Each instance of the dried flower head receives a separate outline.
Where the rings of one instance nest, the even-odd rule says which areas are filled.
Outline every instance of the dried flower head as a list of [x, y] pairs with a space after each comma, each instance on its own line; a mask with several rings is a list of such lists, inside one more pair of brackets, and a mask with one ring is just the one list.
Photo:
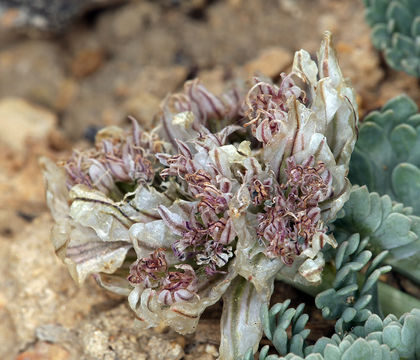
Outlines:
[[252, 126], [252, 133], [258, 140], [264, 143], [268, 143], [281, 129], [282, 122], [286, 121], [289, 109], [287, 103], [290, 98], [298, 99], [305, 103], [305, 94], [303, 90], [295, 84], [293, 79], [294, 73], [288, 75], [281, 73], [281, 85], [279, 86], [254, 79], [256, 83], [249, 91], [246, 99], [246, 103], [248, 107], [247, 115], [250, 120], [243, 126]]
[[158, 297], [158, 301], [161, 303], [169, 306], [177, 302], [189, 301], [193, 299], [197, 294], [198, 290], [197, 283], [197, 278], [195, 272], [191, 266], [186, 264], [181, 265], [175, 265], [175, 269], [183, 270], [181, 271], [173, 271], [169, 272], [163, 281], [162, 288], [159, 293]]

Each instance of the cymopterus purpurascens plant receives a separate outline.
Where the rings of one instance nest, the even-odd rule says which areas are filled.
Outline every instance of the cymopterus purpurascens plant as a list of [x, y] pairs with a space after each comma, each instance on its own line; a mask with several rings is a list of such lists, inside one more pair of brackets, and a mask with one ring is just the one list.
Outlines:
[[67, 266], [75, 282], [82, 283], [90, 275], [104, 288], [127, 297], [139, 327], [166, 325], [183, 334], [194, 332], [201, 315], [206, 308], [222, 299], [220, 359], [237, 359], [257, 350], [264, 326], [259, 310], [268, 308], [275, 279], [281, 277], [296, 285], [316, 288], [322, 282], [324, 269], [338, 243], [333, 232], [336, 216], [344, 217], [342, 209], [353, 191], [347, 178], [350, 158], [356, 141], [358, 118], [354, 92], [342, 75], [331, 41], [331, 35], [327, 32], [314, 62], [305, 50], [296, 52], [291, 74], [282, 74], [279, 84], [256, 78], [248, 88], [234, 87], [221, 96], [212, 95], [198, 80], [186, 82], [183, 92], [169, 96], [163, 101], [158, 126], [149, 132], [143, 131], [134, 119], [130, 131], [110, 126], [98, 132], [94, 149], [74, 151], [70, 158], [58, 164], [42, 159], [47, 189], [47, 201], [55, 222], [51, 237], [57, 253]]

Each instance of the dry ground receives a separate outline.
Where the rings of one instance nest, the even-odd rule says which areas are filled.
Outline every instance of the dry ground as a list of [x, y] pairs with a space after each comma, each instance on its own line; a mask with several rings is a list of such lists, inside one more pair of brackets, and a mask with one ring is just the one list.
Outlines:
[[[350, 78], [357, 92], [361, 115], [384, 104], [387, 100], [401, 92], [407, 92], [420, 106], [420, 94], [418, 80], [387, 68], [369, 41], [370, 31], [363, 19], [363, 8], [360, 0], [267, 0], [169, 1], [132, 1], [100, 11], [91, 12], [66, 29], [63, 34], [23, 34], [6, 28], [0, 17], [0, 359], [186, 359], [213, 359], [217, 357], [219, 304], [207, 312], [196, 334], [185, 338], [165, 329], [139, 331], [134, 328], [131, 314], [123, 299], [106, 293], [90, 281], [82, 288], [75, 287], [63, 265], [56, 259], [48, 239], [51, 220], [45, 205], [43, 183], [37, 161], [39, 156], [46, 155], [56, 159], [65, 157], [72, 147], [85, 145], [100, 126], [115, 124], [125, 124], [128, 115], [134, 115], [146, 127], [152, 126], [161, 99], [168, 93], [178, 90], [185, 80], [198, 76], [212, 91], [221, 92], [226, 82], [237, 77], [248, 78], [258, 71], [274, 78], [290, 68], [293, 52], [303, 47], [315, 55], [324, 30], [332, 30], [344, 75]], [[310, 298], [284, 285], [277, 285], [276, 302], [291, 297], [295, 304], [313, 302]], [[319, 321], [321, 315], [309, 305], [312, 316], [313, 338], [331, 331], [331, 324]]]

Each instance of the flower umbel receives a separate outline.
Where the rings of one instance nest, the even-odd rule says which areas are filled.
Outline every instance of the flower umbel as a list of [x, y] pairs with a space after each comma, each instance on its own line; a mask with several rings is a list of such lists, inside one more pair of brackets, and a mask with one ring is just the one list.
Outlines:
[[305, 94], [295, 83], [293, 79], [294, 73], [287, 75], [282, 72], [280, 86], [261, 81], [256, 78], [256, 83], [249, 91], [246, 99], [246, 103], [248, 107], [247, 115], [250, 120], [243, 126], [251, 126], [253, 135], [260, 141], [267, 144], [272, 138], [276, 134], [280, 131], [282, 122], [287, 119], [287, 114], [289, 110], [287, 102], [289, 98], [295, 98], [305, 102]]
[[317, 233], [325, 233], [327, 229], [321, 218], [321, 210], [318, 205], [332, 195], [331, 176], [323, 163], [319, 163], [314, 167], [314, 158], [310, 157], [304, 164], [298, 165], [293, 158], [288, 158], [286, 171], [288, 180], [286, 184], [276, 186], [273, 192], [275, 196], [266, 200], [263, 213], [258, 214], [257, 234], [263, 243], [267, 246], [266, 253], [268, 257], [273, 258], [280, 256], [285, 264], [291, 265], [296, 257], [302, 253], [305, 249], [312, 246], [312, 240]]
[[98, 134], [95, 148], [84, 151], [74, 151], [70, 159], [63, 164], [68, 176], [67, 185], [69, 189], [76, 184], [83, 184], [93, 189], [97, 189], [106, 194], [113, 194], [115, 198], [122, 195], [117, 183], [140, 184], [150, 184], [153, 180], [155, 171], [153, 167], [155, 160], [153, 154], [158, 151], [162, 150], [163, 143], [157, 137], [154, 133], [147, 133], [141, 130], [136, 120], [132, 119], [132, 130], [125, 132], [118, 128], [112, 127], [101, 130]]
[[165, 277], [168, 270], [168, 267], [165, 255], [162, 249], [156, 249], [149, 258], [143, 258], [139, 259], [130, 266], [130, 274], [128, 277], [128, 281], [132, 284], [144, 284], [148, 288], [154, 288], [159, 286], [163, 278]]
[[187, 265], [175, 265], [175, 269], [181, 271], [169, 271], [164, 249], [157, 249], [151, 254], [149, 258], [143, 258], [139, 259], [130, 266], [130, 274], [128, 277], [128, 281], [135, 286], [140, 284], [146, 288], [152, 288], [158, 293], [158, 301], [163, 304], [168, 305], [178, 302], [191, 300], [196, 294], [197, 290], [197, 278], [195, 272], [191, 266]]
[[269, 303], [276, 274], [280, 273], [292, 280], [315, 284], [320, 282], [324, 261], [321, 250], [325, 243], [335, 246], [335, 239], [326, 231], [349, 196], [348, 164], [356, 137], [357, 115], [354, 92], [343, 78], [332, 48], [330, 35], [326, 34], [318, 55], [318, 66], [303, 49], [296, 53], [292, 74], [282, 74], [280, 85], [257, 80], [244, 98], [245, 89], [236, 88], [221, 96], [214, 95], [197, 81], [187, 82], [182, 93], [168, 96], [163, 103], [159, 126], [149, 134], [141, 130], [135, 121], [129, 132], [113, 127], [104, 129], [97, 135], [95, 148], [75, 153], [60, 167], [44, 160], [48, 204], [55, 220], [52, 238], [58, 254], [63, 258], [75, 279], [82, 283], [91, 273], [104, 288], [126, 296], [142, 327], [168, 325], [182, 334], [193, 333], [204, 310], [224, 297], [220, 359], [229, 360], [241, 357], [250, 345], [258, 343], [263, 329], [256, 315], [261, 306]]
[[[158, 210], [166, 224], [180, 237], [172, 246], [175, 256], [181, 260], [192, 259], [198, 267], [204, 266], [205, 272], [209, 275], [219, 272], [221, 268], [227, 264], [229, 258], [233, 257], [232, 248], [228, 246], [234, 239], [236, 235], [229, 217], [229, 203], [232, 196], [232, 181], [224, 175], [222, 170], [213, 165], [208, 157], [206, 164], [202, 162], [203, 155], [209, 157], [209, 151], [201, 147], [196, 140], [195, 145], [196, 149], [195, 153], [188, 148], [187, 144], [180, 142], [178, 148], [180, 153], [171, 157], [161, 157], [162, 161], [168, 167], [161, 172], [161, 176], [177, 176], [180, 182], [185, 185], [185, 194], [191, 201], [190, 206], [190, 217], [186, 220], [179, 219], [162, 205]], [[214, 143], [210, 142], [215, 147]]]
[[164, 279], [162, 284], [162, 288], [159, 293], [158, 297], [158, 301], [166, 305], [171, 305], [176, 302], [188, 301], [194, 298], [194, 296], [198, 296], [197, 293], [198, 292], [197, 279], [195, 272], [191, 266], [186, 264], [181, 265], [176, 265], [175, 268], [181, 271], [170, 271]]

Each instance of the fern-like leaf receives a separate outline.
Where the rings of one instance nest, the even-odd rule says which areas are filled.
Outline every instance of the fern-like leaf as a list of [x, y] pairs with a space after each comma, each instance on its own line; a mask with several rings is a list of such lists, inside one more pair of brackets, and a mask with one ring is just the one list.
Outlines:
[[339, 218], [334, 222], [334, 232], [337, 240], [340, 242], [347, 238], [351, 233], [355, 232], [359, 233], [362, 238], [369, 237], [369, 242], [368, 247], [374, 254], [378, 254], [384, 250], [389, 250], [389, 255], [385, 262], [393, 266], [394, 270], [399, 271], [420, 284], [420, 218], [411, 214], [411, 208], [405, 208], [402, 204], [394, 203], [388, 195], [380, 196], [376, 193], [369, 193], [366, 187], [354, 186], [349, 199], [344, 206]]
[[370, 191], [375, 191], [382, 195], [388, 194], [394, 200], [414, 208], [414, 214], [420, 215], [420, 203], [418, 199], [420, 188], [420, 115], [416, 104], [407, 95], [400, 95], [391, 100], [379, 111], [373, 111], [365, 118], [359, 129], [359, 136], [350, 164], [349, 179], [354, 184], [367, 185]]
[[384, 251], [372, 260], [363, 277], [361, 286], [359, 272], [366, 267], [372, 257], [372, 253], [366, 249], [369, 239], [367, 238], [361, 241], [359, 234], [353, 234], [345, 241], [340, 246], [336, 252], [335, 260], [336, 276], [331, 288], [322, 292], [316, 296], [315, 301], [316, 306], [322, 310], [323, 317], [327, 319], [338, 319], [336, 325], [336, 333], [342, 334], [359, 323], [363, 323], [371, 313], [381, 314], [378, 298], [377, 281], [381, 275], [391, 270], [391, 266], [379, 266], [384, 258], [388, 255], [388, 251]]
[[364, 0], [366, 8], [365, 16], [367, 21], [372, 28], [372, 39], [373, 45], [384, 53], [386, 61], [392, 68], [404, 71], [412, 76], [420, 77], [420, 48], [418, 40], [420, 33], [420, 2], [417, 0]]
[[[306, 346], [298, 346], [299, 353], [296, 354], [289, 345], [290, 352], [284, 355], [278, 351], [278, 346], [271, 348], [267, 345], [260, 350], [258, 360], [397, 360], [401, 359], [412, 360], [420, 359], [420, 309], [415, 309], [399, 318], [389, 314], [383, 321], [377, 314], [369, 314], [363, 323], [344, 335], [335, 334], [331, 337], [321, 337], [314, 345]], [[284, 331], [284, 316], [285, 322], [289, 321], [290, 314], [297, 310], [288, 308], [289, 300], [281, 304], [274, 305], [268, 312], [276, 311], [281, 307], [282, 315], [276, 319], [276, 325], [270, 330], [275, 333]], [[251, 349], [241, 360], [253, 360], [254, 356]], [[271, 354], [275, 349], [278, 354]], [[299, 314], [301, 319], [305, 314]], [[300, 354], [303, 349], [304, 355]]]

